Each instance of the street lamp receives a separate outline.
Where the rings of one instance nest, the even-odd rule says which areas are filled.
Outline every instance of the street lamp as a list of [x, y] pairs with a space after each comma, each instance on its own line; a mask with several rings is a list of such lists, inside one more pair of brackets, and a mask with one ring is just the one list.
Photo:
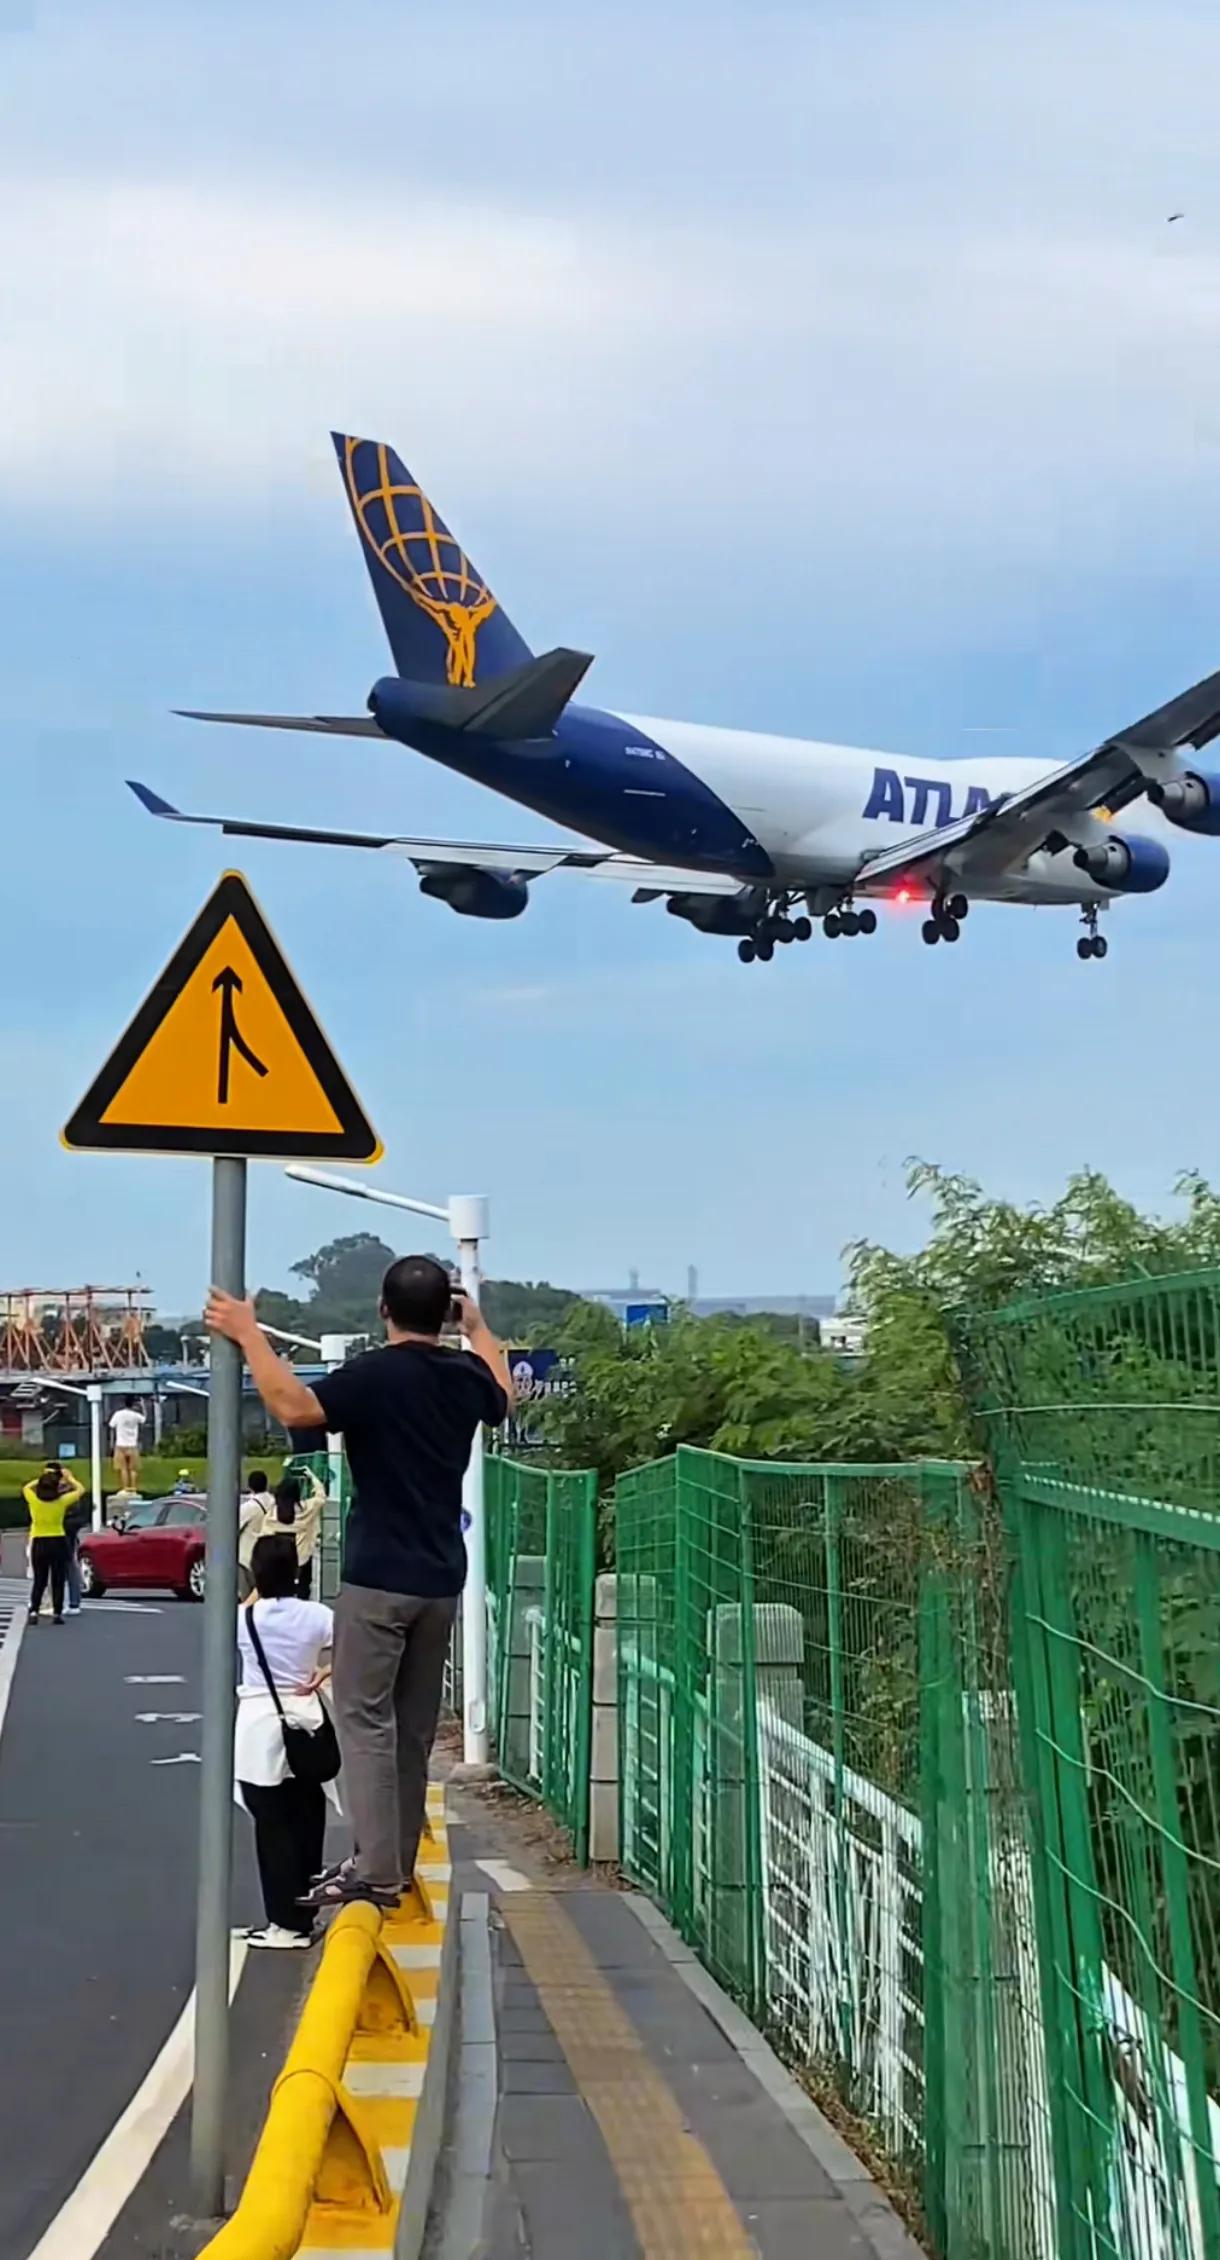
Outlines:
[[[467, 1577], [462, 1600], [462, 1655], [463, 1753], [465, 1765], [483, 1767], [488, 1763], [486, 1570], [483, 1433], [477, 1430], [463, 1489], [466, 1526]], [[285, 1173], [295, 1181], [444, 1222], [457, 1246], [462, 1290], [477, 1303], [481, 1284], [480, 1247], [489, 1234], [489, 1209], [485, 1195], [452, 1195], [444, 1206], [384, 1191], [344, 1176], [292, 1164]]]

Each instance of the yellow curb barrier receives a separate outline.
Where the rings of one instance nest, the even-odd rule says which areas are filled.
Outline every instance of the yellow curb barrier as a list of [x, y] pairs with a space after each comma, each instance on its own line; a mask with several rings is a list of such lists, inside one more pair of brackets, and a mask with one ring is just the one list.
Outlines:
[[422, 1872], [396, 1908], [385, 1914], [364, 1902], [344, 1907], [334, 1919], [287, 2058], [272, 2091], [267, 2117], [237, 2210], [200, 2254], [200, 2260], [296, 2260], [296, 2255], [387, 2253], [393, 2248], [436, 2009], [436, 1985], [447, 1926], [447, 1891], [430, 1890], [425, 1871], [439, 1849], [434, 1838], [421, 1849]]

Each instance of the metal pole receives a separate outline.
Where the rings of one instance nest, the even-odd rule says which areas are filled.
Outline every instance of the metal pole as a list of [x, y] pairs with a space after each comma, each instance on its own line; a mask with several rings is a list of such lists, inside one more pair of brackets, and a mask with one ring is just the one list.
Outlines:
[[[194, 2078], [190, 2160], [194, 2210], [201, 2219], [221, 2215], [224, 2202], [224, 2120], [228, 2077], [230, 1913], [237, 1589], [237, 1526], [241, 1464], [242, 1356], [235, 1343], [216, 1337], [211, 1344], [208, 1441], [208, 1514], [203, 1659], [203, 1703], [197, 1927]], [[223, 1156], [213, 1163], [212, 1282], [233, 1295], [244, 1294], [247, 1163]]]
[[89, 1384], [87, 1391], [90, 1413], [92, 1528], [99, 1532], [103, 1526], [103, 1504], [102, 1411], [103, 1392], [100, 1384]]
[[[462, 1603], [463, 1760], [466, 1765], [482, 1767], [488, 1764], [486, 1552], [483, 1431], [478, 1429], [463, 1486], [463, 1502], [467, 1518], [466, 1532], [467, 1574]], [[477, 1301], [481, 1288], [480, 1241], [488, 1232], [487, 1202], [481, 1196], [452, 1196], [448, 1211], [451, 1229], [458, 1244], [460, 1274], [464, 1291]]]

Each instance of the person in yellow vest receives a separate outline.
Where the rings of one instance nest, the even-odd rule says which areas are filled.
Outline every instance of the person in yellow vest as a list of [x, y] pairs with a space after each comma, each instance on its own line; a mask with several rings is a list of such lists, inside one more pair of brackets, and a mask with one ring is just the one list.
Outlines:
[[56, 1463], [50, 1463], [36, 1480], [24, 1488], [23, 1495], [30, 1512], [31, 1532], [30, 1557], [32, 1580], [28, 1619], [32, 1626], [38, 1623], [48, 1582], [51, 1588], [53, 1623], [60, 1626], [64, 1620], [64, 1604], [68, 1565], [68, 1541], [65, 1531], [65, 1514], [84, 1496], [84, 1486]]

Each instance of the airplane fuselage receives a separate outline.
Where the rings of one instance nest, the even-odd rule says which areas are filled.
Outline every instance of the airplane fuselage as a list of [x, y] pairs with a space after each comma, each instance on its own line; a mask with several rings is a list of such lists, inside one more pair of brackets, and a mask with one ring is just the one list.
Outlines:
[[[872, 856], [977, 812], [1045, 774], [1048, 762], [1001, 757], [967, 761], [919, 760], [830, 743], [613, 713], [572, 702], [549, 739], [510, 742], [435, 726], [395, 711], [393, 677], [376, 685], [369, 704], [385, 733], [558, 824], [628, 854], [797, 892], [848, 890]], [[1063, 857], [1039, 851], [1020, 866], [1006, 866], [970, 889], [976, 897], [1046, 905], [1103, 902], [1108, 893]], [[1076, 827], [1076, 837], [1105, 839], [1104, 822], [1089, 816]], [[1151, 811], [1141, 811], [1141, 831], [1149, 827]]]

